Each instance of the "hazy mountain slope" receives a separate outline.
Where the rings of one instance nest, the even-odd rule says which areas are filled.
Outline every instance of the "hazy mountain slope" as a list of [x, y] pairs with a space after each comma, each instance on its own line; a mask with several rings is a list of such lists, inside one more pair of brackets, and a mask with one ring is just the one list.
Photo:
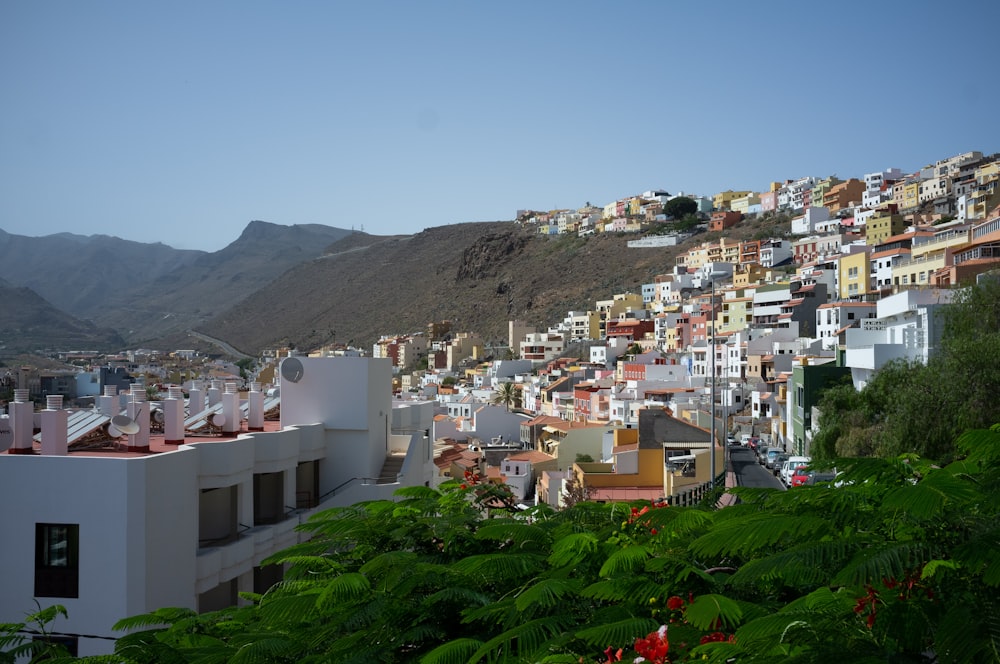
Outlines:
[[75, 316], [89, 318], [109, 305], [111, 295], [145, 284], [163, 275], [173, 273], [189, 265], [205, 252], [175, 249], [160, 243], [153, 244], [134, 242], [106, 235], [86, 236], [66, 233], [37, 237], [14, 235], [0, 229], [0, 276], [12, 284], [30, 288], [54, 306]]
[[285, 226], [253, 220], [236, 241], [216, 253], [177, 250], [162, 244], [144, 244], [107, 236], [83, 236], [66, 233], [35, 238], [0, 232], [0, 276], [13, 284], [32, 288], [59, 308], [81, 318], [92, 320], [99, 326], [115, 328], [131, 345], [151, 341], [164, 335], [192, 327], [220, 313], [274, 280], [287, 269], [322, 254], [327, 246], [351, 234], [351, 231], [314, 224]]
[[0, 311], [0, 354], [7, 355], [46, 349], [66, 350], [77, 349], [112, 351], [120, 350], [125, 343], [115, 331], [105, 328], [100, 328], [89, 322], [80, 320], [56, 308], [28, 287], [13, 287], [0, 279], [0, 302], [4, 303]]
[[196, 326], [230, 308], [244, 298], [266, 286], [290, 268], [321, 255], [327, 246], [351, 234], [349, 230], [317, 225], [299, 225], [285, 226], [254, 220], [244, 230], [239, 238], [220, 251], [201, 255], [189, 265], [161, 276], [121, 298], [111, 298], [110, 306], [94, 316], [96, 321], [119, 330], [131, 342], [152, 342], [165, 335]]
[[[232, 308], [197, 329], [251, 354], [269, 345], [290, 342], [301, 348], [311, 348], [332, 341], [353, 342], [367, 349], [380, 334], [420, 331], [431, 321], [452, 320], [457, 331], [477, 331], [489, 340], [506, 341], [508, 319], [518, 318], [543, 328], [563, 318], [568, 310], [593, 310], [595, 301], [622, 291], [638, 292], [653, 275], [671, 270], [677, 249], [627, 249], [627, 237], [609, 234], [580, 238], [570, 236], [544, 237], [510, 222], [459, 224], [432, 228], [408, 237], [366, 239], [360, 234], [351, 238], [355, 246], [339, 243], [330, 248], [332, 255], [300, 265]], [[357, 243], [372, 245], [358, 249]]]

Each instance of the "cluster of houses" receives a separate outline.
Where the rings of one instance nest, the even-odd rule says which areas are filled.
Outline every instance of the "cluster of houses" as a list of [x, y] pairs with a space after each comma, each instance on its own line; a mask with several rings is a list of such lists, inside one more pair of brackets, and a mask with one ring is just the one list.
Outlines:
[[[749, 431], [790, 452], [808, 455], [818, 418], [814, 408], [823, 389], [837, 380], [851, 380], [859, 390], [886, 363], [895, 359], [926, 361], [941, 338], [940, 309], [952, 301], [956, 286], [1000, 266], [1000, 171], [997, 157], [971, 152], [945, 159], [910, 175], [893, 168], [849, 180], [805, 178], [773, 185], [768, 193], [722, 192], [711, 201], [710, 222], [723, 231], [753, 215], [776, 210], [795, 211], [784, 236], [761, 240], [704, 242], [678, 255], [671, 270], [642, 285], [640, 293], [617, 293], [586, 311], [568, 311], [565, 318], [544, 331], [509, 321], [509, 359], [414, 372], [398, 365], [400, 393], [437, 401], [442, 411], [435, 420], [434, 438], [465, 446], [452, 454], [463, 464], [478, 463], [488, 476], [511, 485], [522, 500], [560, 504], [570, 483], [594, 499], [668, 498], [714, 478], [720, 448], [711, 444], [711, 432]], [[615, 218], [645, 224], [670, 197], [666, 192], [648, 192], [604, 206], [541, 214], [521, 211], [519, 221], [539, 224], [539, 232], [602, 232]], [[494, 403], [499, 386], [509, 381], [517, 390], [516, 406]], [[656, 449], [660, 461], [650, 466], [634, 462], [641, 450]], [[495, 357], [495, 353], [474, 344], [473, 358]], [[669, 434], [649, 423], [662, 420]]]
[[[19, 622], [36, 605], [63, 604], [70, 616], [54, 628], [74, 654], [110, 653], [119, 619], [173, 605], [205, 611], [237, 604], [243, 591], [263, 592], [282, 576], [282, 568], [264, 564], [268, 556], [303, 539], [296, 527], [321, 509], [391, 496], [400, 486], [434, 486], [470, 471], [509, 485], [521, 503], [640, 499], [684, 503], [725, 477], [724, 434], [746, 431], [795, 453], [808, 454], [817, 419], [815, 404], [830, 381], [850, 379], [859, 388], [891, 359], [927, 360], [941, 337], [939, 311], [952, 300], [957, 285], [1000, 266], [1000, 200], [997, 159], [968, 152], [908, 176], [889, 170], [849, 182], [795, 180], [764, 193], [724, 192], [705, 211], [723, 230], [750, 215], [786, 207], [796, 213], [786, 236], [765, 240], [704, 242], [677, 256], [675, 264], [634, 293], [616, 293], [585, 311], [571, 311], [545, 330], [512, 320], [503, 344], [435, 322], [419, 333], [385, 336], [367, 353], [341, 346], [296, 356], [286, 349], [261, 359], [266, 367], [245, 390], [231, 367], [220, 367], [219, 378], [188, 380], [157, 395], [115, 371], [97, 373], [80, 391], [97, 392], [90, 407], [66, 408], [57, 389], [47, 391], [44, 404], [32, 402], [32, 390], [19, 382], [0, 419], [0, 498], [10, 508], [0, 512], [0, 622]], [[636, 220], [653, 212], [665, 191], [614, 203], [612, 219]], [[583, 221], [568, 214], [544, 219], [546, 225], [584, 233]], [[578, 213], [606, 232], [611, 206]], [[522, 222], [544, 224], [540, 216], [525, 215]]]

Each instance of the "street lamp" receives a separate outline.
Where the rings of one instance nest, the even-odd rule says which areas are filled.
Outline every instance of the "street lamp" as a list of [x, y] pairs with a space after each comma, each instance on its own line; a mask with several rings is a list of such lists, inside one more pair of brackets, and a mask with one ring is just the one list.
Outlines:
[[715, 279], [720, 276], [729, 276], [726, 272], [713, 271], [709, 275], [711, 287], [710, 313], [711, 321], [711, 342], [709, 348], [711, 355], [711, 361], [710, 365], [711, 375], [710, 420], [710, 472], [709, 489], [714, 490], [717, 473], [716, 466], [716, 425], [715, 402], [717, 394], [716, 374], [715, 339], [715, 314], [714, 310], [715, 302]]

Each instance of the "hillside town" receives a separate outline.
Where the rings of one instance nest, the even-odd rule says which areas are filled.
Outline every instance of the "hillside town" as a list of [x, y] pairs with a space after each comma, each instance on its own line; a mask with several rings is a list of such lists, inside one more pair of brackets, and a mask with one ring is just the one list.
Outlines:
[[[969, 152], [943, 159], [913, 174], [891, 168], [848, 179], [805, 177], [771, 185], [766, 192], [725, 191], [710, 198], [656, 191], [578, 210], [519, 211], [514, 221], [547, 236], [636, 233], [635, 246], [689, 246], [638, 292], [610, 292], [586, 310], [571, 310], [544, 329], [513, 319], [504, 340], [491, 340], [446, 321], [431, 321], [421, 330], [388, 330], [369, 350], [338, 344], [313, 349], [271, 348], [253, 358], [211, 359], [190, 349], [164, 354], [136, 349], [112, 357], [67, 351], [61, 359], [78, 370], [7, 370], [0, 387], [8, 395], [0, 422], [0, 486], [4, 500], [23, 506], [2, 513], [0, 527], [10, 541], [0, 552], [0, 621], [15, 621], [35, 598], [55, 598], [68, 608], [74, 655], [110, 652], [116, 620], [167, 605], [209, 611], [238, 604], [242, 592], [263, 592], [281, 578], [282, 569], [263, 564], [268, 556], [306, 537], [295, 528], [322, 509], [392, 496], [402, 486], [436, 487], [468, 476], [507, 487], [521, 508], [541, 503], [557, 508], [582, 500], [689, 504], [716, 486], [729, 486], [725, 441], [751, 437], [789, 454], [809, 456], [819, 417], [816, 407], [824, 387], [847, 380], [860, 390], [888, 362], [899, 359], [927, 362], [942, 334], [938, 313], [952, 301], [956, 288], [1000, 266], [1000, 156]], [[759, 219], [772, 219], [767, 236], [734, 241], [735, 229]]]

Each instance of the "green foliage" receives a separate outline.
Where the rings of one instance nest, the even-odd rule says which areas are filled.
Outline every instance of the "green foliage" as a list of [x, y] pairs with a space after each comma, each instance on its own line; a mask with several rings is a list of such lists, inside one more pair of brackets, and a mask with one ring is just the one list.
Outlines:
[[956, 291], [953, 303], [941, 309], [931, 323], [943, 331], [941, 342], [927, 363], [895, 361], [882, 368], [859, 394], [846, 386], [827, 390], [820, 400], [820, 428], [813, 451], [816, 458], [875, 455], [890, 458], [910, 453], [947, 462], [956, 456], [955, 440], [964, 430], [984, 428], [1000, 419], [1000, 400], [995, 398], [1000, 391], [1000, 281], [988, 279], [981, 284]]
[[510, 382], [506, 382], [497, 386], [491, 401], [493, 405], [503, 405], [507, 411], [520, 405], [521, 393], [519, 388]]
[[664, 205], [663, 210], [664, 214], [677, 220], [682, 219], [697, 212], [698, 206], [696, 201], [688, 197], [680, 196], [668, 200]]
[[[420, 662], [424, 663], [605, 661], [620, 648], [623, 662], [636, 659], [639, 639], [655, 640], [659, 625], [667, 625], [671, 662], [688, 658], [714, 662], [928, 661], [953, 662], [995, 661], [1000, 636], [1000, 427], [967, 431], [954, 445], [961, 459], [942, 467], [912, 453], [892, 459], [837, 459], [840, 486], [806, 486], [787, 491], [738, 488], [739, 504], [722, 509], [582, 502], [565, 511], [485, 512], [476, 486], [407, 487], [390, 499], [324, 511], [301, 527], [311, 538], [265, 562], [290, 565], [285, 579], [262, 595], [246, 594], [249, 605], [201, 615], [186, 609], [164, 609], [122, 621], [117, 627], [126, 631], [109, 662]], [[0, 645], [29, 655], [20, 625], [3, 626]], [[29, 618], [44, 627], [63, 613], [52, 607]]]

